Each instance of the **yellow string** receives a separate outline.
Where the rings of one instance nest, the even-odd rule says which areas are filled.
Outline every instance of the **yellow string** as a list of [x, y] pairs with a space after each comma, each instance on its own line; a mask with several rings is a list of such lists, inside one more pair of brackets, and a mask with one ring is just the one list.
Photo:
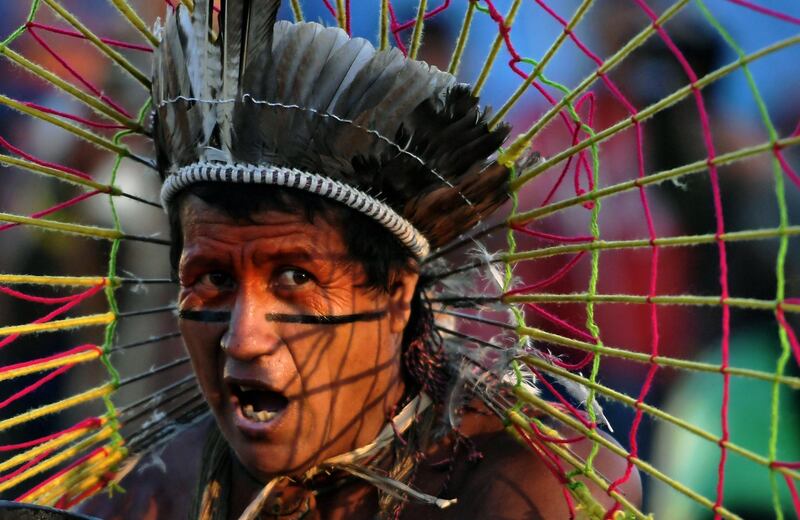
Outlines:
[[468, 39], [476, 6], [476, 2], [469, 2], [456, 44], [448, 66], [448, 71], [450, 74], [457, 75], [459, 71], [462, 55]]
[[[0, 483], [0, 492], [9, 489], [26, 480], [60, 464], [79, 454], [94, 443], [104, 440], [111, 436], [114, 430], [111, 426], [106, 426], [95, 434], [47, 459], [10, 479]], [[34, 494], [39, 494], [40, 489]]]
[[58, 89], [71, 95], [94, 110], [99, 114], [109, 118], [139, 133], [143, 133], [143, 129], [139, 123], [126, 117], [104, 103], [82, 91], [70, 83], [64, 80], [55, 74], [15, 52], [8, 47], [0, 46], [0, 54], [4, 55], [19, 66], [51, 84]]
[[105, 43], [74, 16], [62, 6], [53, 0], [43, 0], [47, 5], [62, 18], [76, 29], [87, 39], [105, 55], [116, 63], [149, 90], [151, 83], [149, 77], [134, 66], [118, 52]]
[[301, 5], [300, 6], [299, 0], [291, 0], [291, 6], [295, 20], [295, 22], [303, 22], [304, 18]]
[[109, 444], [104, 447], [105, 451], [100, 451], [79, 465], [38, 489], [29, 496], [24, 497], [26, 501], [44, 505], [54, 506], [63, 496], [75, 497], [98, 483], [106, 472], [124, 459], [128, 450]]
[[34, 459], [36, 457], [42, 453], [56, 449], [69, 443], [76, 439], [80, 438], [88, 432], [94, 431], [106, 424], [107, 418], [100, 418], [101, 424], [94, 426], [88, 426], [64, 433], [58, 437], [43, 443], [0, 463], [0, 472], [3, 472], [18, 465]]
[[3, 221], [27, 225], [42, 228], [47, 230], [74, 234], [96, 238], [103, 238], [112, 240], [123, 238], [124, 234], [116, 230], [68, 223], [34, 218], [6, 213], [0, 213], [0, 221]]
[[37, 408], [28, 411], [7, 419], [0, 421], [0, 432], [18, 425], [34, 420], [43, 416], [63, 411], [77, 405], [110, 395], [115, 389], [115, 385], [108, 383], [68, 398]]
[[[605, 510], [583, 483], [568, 488], [580, 503], [575, 508], [582, 513], [577, 518], [600, 519], [604, 517]], [[552, 451], [563, 460], [577, 469], [583, 469], [585, 465], [583, 460], [568, 448], [564, 448], [561, 444], [542, 439], [542, 442], [546, 443], [548, 449]], [[508, 413], [508, 418], [510, 422], [526, 432], [531, 438], [536, 436], [530, 425], [530, 419], [513, 410]], [[630, 511], [633, 518], [640, 520], [647, 520], [646, 516], [642, 513], [620, 493], [611, 491], [610, 495]], [[610, 487], [609, 481], [603, 476], [594, 471], [589, 474], [581, 474], [586, 478], [594, 482], [600, 488], [606, 490]], [[537, 453], [535, 449], [527, 443], [511, 424], [505, 429], [522, 444], [534, 453]], [[563, 438], [558, 432], [540, 423], [538, 427], [547, 435], [553, 438]]]
[[99, 285], [108, 286], [110, 281], [103, 277], [60, 276], [49, 276], [16, 274], [0, 274], [0, 283], [5, 284], [23, 284], [40, 285], [63, 286], [95, 286]]
[[119, 194], [120, 191], [110, 186], [99, 183], [89, 179], [85, 179], [79, 176], [49, 167], [40, 165], [27, 160], [7, 155], [0, 154], [0, 163], [8, 165], [20, 167], [30, 171], [59, 179], [77, 185], [89, 187], [105, 193], [110, 193]]
[[90, 315], [79, 317], [53, 321], [45, 323], [32, 323], [12, 326], [0, 327], [0, 336], [6, 336], [14, 334], [24, 334], [45, 332], [96, 325], [104, 325], [113, 322], [116, 315], [112, 312], [107, 313]]
[[425, 15], [427, 4], [427, 0], [420, 0], [419, 2], [416, 20], [412, 36], [410, 48], [408, 52], [408, 59], [416, 59], [419, 50], [422, 42], [423, 28], [425, 21]]
[[135, 28], [143, 35], [154, 48], [159, 46], [159, 40], [149, 29], [146, 24], [130, 6], [125, 0], [111, 0], [115, 6], [129, 22]]
[[14, 369], [0, 372], [0, 381], [12, 379], [26, 375], [70, 364], [78, 364], [90, 361], [100, 357], [101, 353], [99, 349], [86, 350], [86, 351], [38, 363], [28, 365]]
[[[478, 97], [484, 85], [488, 78], [497, 56], [504, 41], [503, 35], [498, 33], [490, 49], [490, 51], [484, 63], [480, 73], [473, 85], [472, 91], [472, 95]], [[509, 29], [511, 28], [519, 8], [521, 4], [521, 0], [514, 0], [508, 12], [504, 17], [505, 23], [505, 28]]]
[[81, 127], [63, 120], [38, 109], [31, 107], [4, 95], [0, 95], [0, 103], [20, 112], [24, 114], [44, 121], [62, 129], [86, 141], [94, 144], [124, 157], [128, 157], [130, 154], [127, 148], [111, 141], [95, 133], [88, 131]]

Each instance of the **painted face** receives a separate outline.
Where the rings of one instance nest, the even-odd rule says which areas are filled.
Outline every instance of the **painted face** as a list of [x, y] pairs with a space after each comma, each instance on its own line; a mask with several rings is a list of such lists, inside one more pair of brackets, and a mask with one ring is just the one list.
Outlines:
[[320, 217], [310, 224], [302, 216], [270, 211], [254, 215], [251, 222], [239, 222], [190, 195], [180, 207], [184, 244], [179, 268], [181, 331], [201, 388], [220, 428], [242, 463], [254, 474], [265, 479], [278, 474], [296, 475], [329, 458], [373, 441], [402, 393], [400, 340], [409, 315], [409, 304], [418, 277], [411, 273], [399, 274], [388, 292], [364, 287], [365, 277], [362, 266], [346, 259], [346, 249], [339, 230]]

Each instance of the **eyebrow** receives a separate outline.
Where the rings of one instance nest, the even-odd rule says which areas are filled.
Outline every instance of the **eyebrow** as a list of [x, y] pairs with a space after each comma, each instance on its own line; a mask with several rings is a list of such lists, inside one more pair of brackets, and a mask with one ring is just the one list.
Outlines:
[[[287, 323], [311, 324], [326, 325], [337, 325], [358, 322], [378, 321], [389, 312], [385, 309], [369, 312], [337, 315], [280, 314], [282, 313], [267, 313], [264, 318], [268, 321]], [[196, 310], [181, 310], [179, 313], [179, 318], [185, 320], [209, 323], [224, 323], [230, 321], [231, 315], [230, 311]]]

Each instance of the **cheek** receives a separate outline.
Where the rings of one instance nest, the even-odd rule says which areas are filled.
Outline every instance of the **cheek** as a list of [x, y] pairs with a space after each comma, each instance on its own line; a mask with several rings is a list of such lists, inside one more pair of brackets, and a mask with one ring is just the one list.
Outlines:
[[201, 324], [183, 321], [180, 325], [181, 334], [199, 384], [206, 398], [213, 407], [220, 401], [219, 360], [219, 344], [220, 334], [210, 326]]
[[[368, 394], [389, 382], [390, 378], [399, 373], [400, 359], [399, 338], [394, 334], [389, 333], [388, 324], [382, 323], [364, 323], [349, 327], [338, 327], [334, 330], [313, 335], [313, 345], [302, 352], [295, 351], [295, 356], [305, 391], [328, 400], [339, 393], [362, 399]], [[356, 407], [364, 402], [350, 403]]]

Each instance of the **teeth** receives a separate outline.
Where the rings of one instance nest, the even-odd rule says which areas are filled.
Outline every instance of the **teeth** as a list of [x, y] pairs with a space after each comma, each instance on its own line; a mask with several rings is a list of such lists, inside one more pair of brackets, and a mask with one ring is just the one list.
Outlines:
[[275, 417], [276, 414], [273, 412], [264, 411], [260, 411], [256, 413], [259, 421], [265, 422], [270, 420]]
[[248, 419], [259, 422], [267, 422], [271, 420], [278, 415], [276, 412], [264, 411], [258, 411], [256, 412], [251, 404], [247, 404], [242, 407], [243, 413]]

